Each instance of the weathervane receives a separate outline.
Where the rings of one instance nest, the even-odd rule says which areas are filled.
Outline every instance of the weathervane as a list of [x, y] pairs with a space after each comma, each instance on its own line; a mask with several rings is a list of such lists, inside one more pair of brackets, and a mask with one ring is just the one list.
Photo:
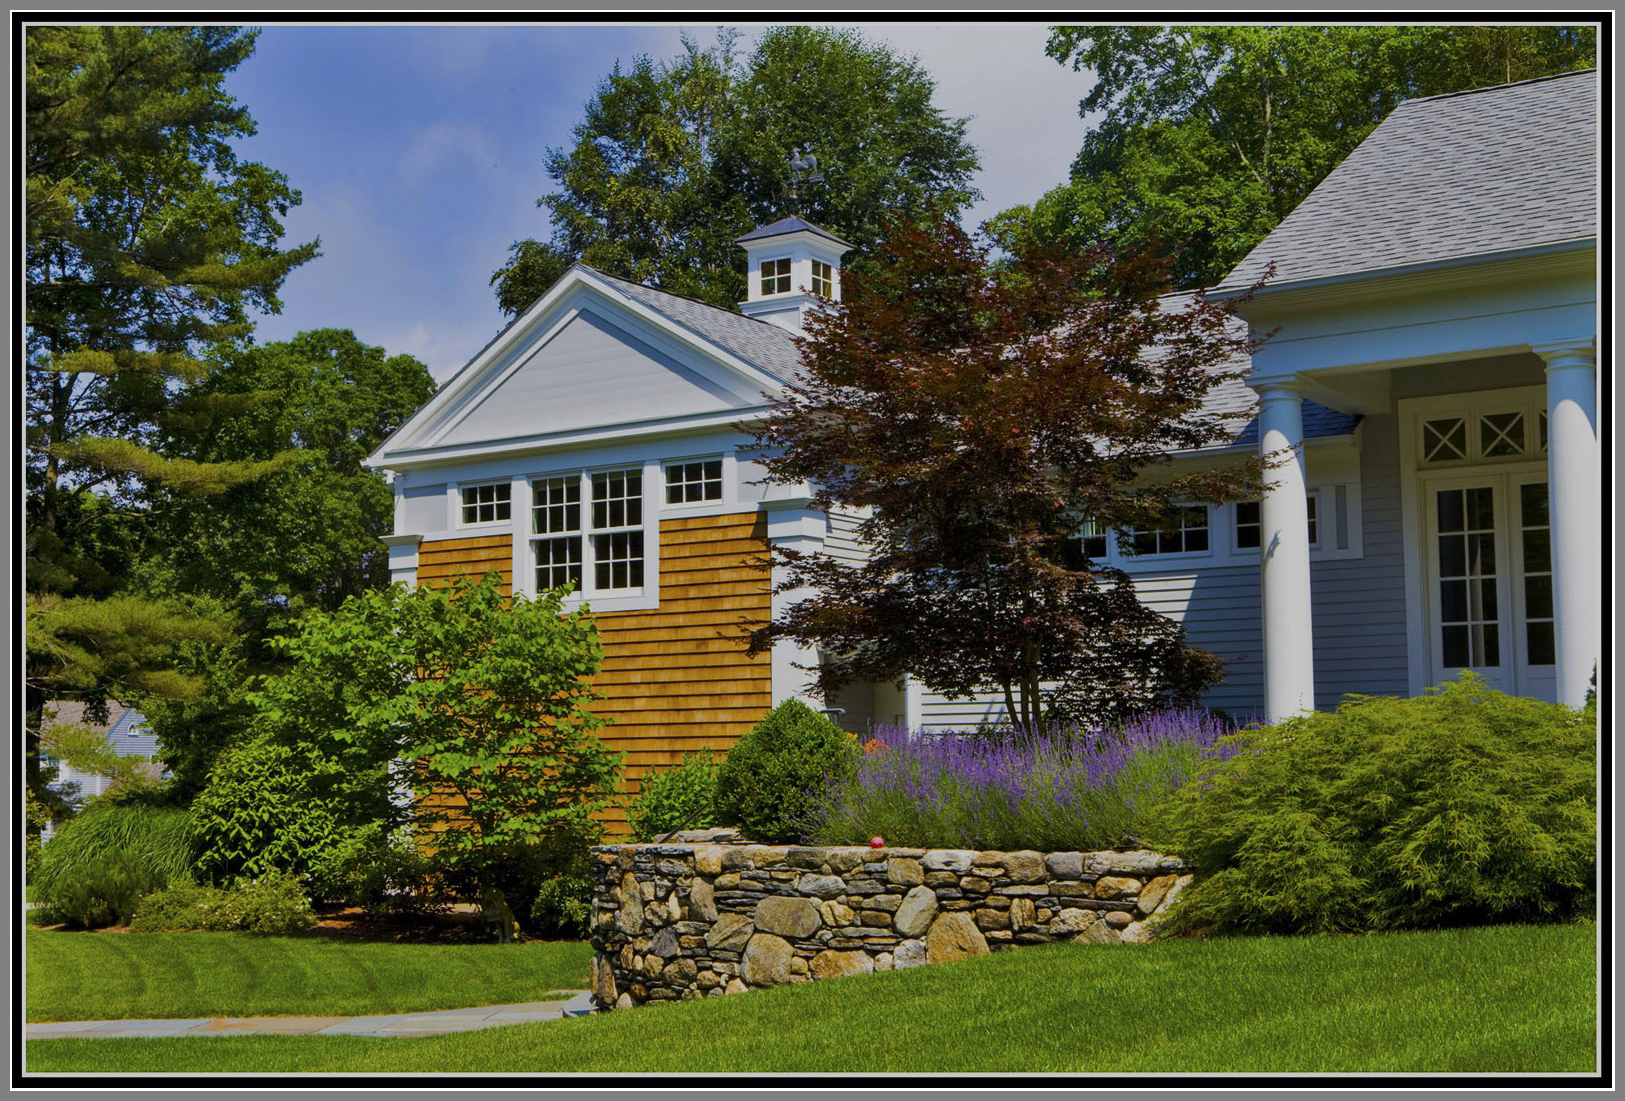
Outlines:
[[822, 183], [825, 177], [819, 169], [817, 158], [809, 152], [804, 157], [800, 145], [793, 147], [789, 163], [791, 168], [789, 194], [793, 213], [800, 215], [798, 188], [799, 183]]

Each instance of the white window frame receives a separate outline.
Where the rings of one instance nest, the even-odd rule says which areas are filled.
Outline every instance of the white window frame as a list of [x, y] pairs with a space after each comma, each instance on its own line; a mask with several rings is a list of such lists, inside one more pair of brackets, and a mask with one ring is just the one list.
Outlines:
[[[447, 486], [448, 503], [451, 510], [451, 521], [448, 527], [449, 531], [481, 530], [494, 533], [507, 530], [512, 527], [518, 513], [516, 496], [513, 492], [511, 480], [503, 477], [475, 481], [449, 482]], [[497, 519], [468, 521], [464, 519], [464, 491], [481, 489], [487, 487], [504, 487], [509, 489], [509, 517]]]
[[[664, 497], [663, 466], [658, 460], [637, 460], [534, 472], [523, 476], [525, 508], [521, 519], [515, 518], [514, 533], [517, 589], [533, 597], [539, 592], [537, 543], [550, 539], [568, 537], [580, 540], [581, 585], [565, 601], [566, 608], [589, 604], [596, 611], [647, 610], [658, 606], [660, 500]], [[623, 588], [599, 588], [596, 583], [596, 557], [595, 536], [635, 531], [642, 535], [643, 578], [640, 586]], [[641, 514], [639, 523], [597, 528], [593, 522], [593, 476], [617, 473], [637, 473], [641, 479], [640, 495]], [[580, 487], [580, 526], [575, 532], [555, 534], [534, 532], [534, 483], [561, 478], [578, 478]]]
[[[729, 471], [726, 457], [719, 452], [708, 455], [662, 461], [662, 481], [660, 494], [662, 511], [680, 510], [697, 506], [714, 506], [726, 499]], [[693, 465], [707, 463], [718, 463], [717, 496], [689, 501], [671, 502], [668, 497], [671, 471]], [[704, 485], [712, 480], [703, 476], [698, 484]], [[684, 485], [696, 484], [684, 481], [677, 484]]]
[[[1537, 396], [1522, 387], [1494, 391], [1485, 391], [1456, 396], [1466, 403], [1428, 406], [1412, 405], [1409, 417], [1404, 418], [1404, 430], [1411, 436], [1407, 442], [1414, 457], [1414, 469], [1421, 471], [1436, 471], [1547, 460], [1547, 448], [1541, 445], [1540, 426], [1546, 412], [1543, 395]], [[1508, 413], [1521, 413], [1524, 444], [1524, 451], [1515, 455], [1484, 455], [1481, 423], [1485, 417]], [[1431, 461], [1426, 458], [1426, 426], [1429, 422], [1460, 418], [1465, 426], [1466, 450], [1465, 457]]]
[[[1335, 498], [1334, 487], [1315, 486], [1306, 491], [1306, 501], [1311, 510], [1313, 526], [1309, 547], [1312, 552], [1322, 550], [1326, 525], [1326, 511], [1322, 506], [1322, 496]], [[1237, 556], [1249, 556], [1259, 554], [1261, 546], [1244, 546], [1240, 544], [1240, 509], [1244, 504], [1260, 505], [1260, 537], [1262, 532], [1261, 500], [1237, 501], [1222, 509], [1228, 519], [1230, 552]]]
[[[758, 278], [761, 296], [765, 298], [794, 293], [793, 280], [793, 256], [781, 256], [779, 257], [765, 257], [760, 260], [758, 266]], [[770, 278], [776, 287], [782, 279], [783, 289], [768, 290]], [[775, 265], [774, 275], [768, 276], [768, 265]], [[782, 272], [777, 269], [777, 265], [783, 265]]]
[[[1119, 557], [1126, 562], [1159, 562], [1214, 558], [1214, 516], [1221, 511], [1216, 505], [1194, 502], [1177, 502], [1172, 507], [1182, 512], [1199, 510], [1203, 512], [1206, 522], [1203, 528], [1207, 535], [1207, 547], [1196, 550], [1163, 551], [1159, 550], [1129, 554], [1122, 551], [1121, 540], [1115, 540]], [[1153, 534], [1177, 530], [1183, 533], [1192, 529], [1186, 527], [1181, 516], [1179, 528], [1130, 529], [1124, 533], [1132, 540], [1136, 534]]]
[[825, 297], [832, 297], [834, 289], [834, 268], [832, 264], [815, 258], [811, 260], [811, 277], [809, 289], [811, 293]]

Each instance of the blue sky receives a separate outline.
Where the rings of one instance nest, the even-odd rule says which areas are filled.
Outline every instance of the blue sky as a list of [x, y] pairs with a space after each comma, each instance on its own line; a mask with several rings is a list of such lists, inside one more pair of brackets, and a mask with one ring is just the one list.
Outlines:
[[[505, 324], [487, 281], [515, 239], [548, 235], [546, 214], [534, 201], [552, 188], [543, 167], [547, 147], [565, 145], [597, 83], [617, 63], [645, 53], [659, 60], [676, 55], [684, 31], [709, 46], [717, 25], [493, 26], [264, 26], [255, 55], [228, 77], [227, 87], [257, 119], [258, 134], [240, 143], [240, 154], [285, 172], [304, 200], [285, 220], [287, 244], [321, 238], [323, 256], [292, 272], [284, 286], [282, 314], [261, 319], [257, 338], [265, 343], [318, 327], [352, 328], [363, 341], [417, 356], [443, 381]], [[1086, 130], [1076, 111], [1090, 80], [1045, 57], [1046, 24], [1030, 23], [856, 24], [866, 36], [918, 60], [937, 80], [936, 104], [952, 117], [972, 116], [967, 135], [984, 163], [977, 184], [986, 199], [969, 213], [972, 222], [1036, 197], [1063, 180]], [[738, 22], [741, 52], [748, 51], [763, 26]]]

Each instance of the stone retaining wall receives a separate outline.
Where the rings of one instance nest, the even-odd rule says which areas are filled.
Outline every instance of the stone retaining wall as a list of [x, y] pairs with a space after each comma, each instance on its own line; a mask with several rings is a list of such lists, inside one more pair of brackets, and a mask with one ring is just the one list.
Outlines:
[[740, 992], [749, 989], [956, 960], [1016, 946], [1074, 940], [1107, 944], [1148, 940], [1147, 920], [1167, 906], [1191, 879], [1182, 860], [1148, 851], [1058, 853], [693, 843], [598, 846], [592, 942], [596, 950], [592, 981], [595, 1003], [604, 1008]]

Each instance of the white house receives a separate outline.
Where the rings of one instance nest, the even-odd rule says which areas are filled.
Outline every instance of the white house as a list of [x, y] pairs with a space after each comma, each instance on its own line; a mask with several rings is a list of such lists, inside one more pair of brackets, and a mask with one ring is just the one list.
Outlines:
[[[1091, 551], [1128, 570], [1147, 603], [1184, 623], [1191, 641], [1225, 657], [1227, 678], [1208, 698], [1215, 707], [1280, 716], [1357, 692], [1413, 694], [1467, 667], [1514, 692], [1579, 703], [1599, 652], [1596, 385], [1597, 76], [1589, 72], [1404, 103], [1216, 291], [1236, 294], [1273, 262], [1275, 277], [1241, 311], [1257, 330], [1280, 330], [1254, 357], [1248, 386], [1222, 387], [1213, 400], [1245, 425], [1227, 447], [1177, 458], [1188, 463], [1251, 449], [1294, 457], [1274, 467], [1263, 502], [1186, 509], [1178, 529], [1139, 539], [1151, 552], [1123, 557], [1112, 533], [1090, 533]], [[806, 487], [764, 487], [747, 425], [794, 375], [800, 359], [792, 338], [816, 291], [838, 298], [844, 241], [796, 217], [745, 235], [750, 291], [738, 314], [576, 266], [490, 343], [368, 460], [393, 475], [396, 506], [391, 573], [410, 583], [496, 568], [514, 590], [531, 593], [571, 579], [598, 615], [607, 654], [599, 685], [611, 743], [629, 751], [632, 776], [704, 744], [724, 749], [774, 701], [802, 693], [813, 654], [784, 643], [768, 659], [745, 659], [739, 633], [775, 610], [760, 555], [771, 544], [856, 558], [855, 516], [811, 511]], [[909, 684], [853, 686], [836, 704], [854, 730], [874, 719], [947, 730], [1002, 717], [1000, 700], [949, 701]]]

